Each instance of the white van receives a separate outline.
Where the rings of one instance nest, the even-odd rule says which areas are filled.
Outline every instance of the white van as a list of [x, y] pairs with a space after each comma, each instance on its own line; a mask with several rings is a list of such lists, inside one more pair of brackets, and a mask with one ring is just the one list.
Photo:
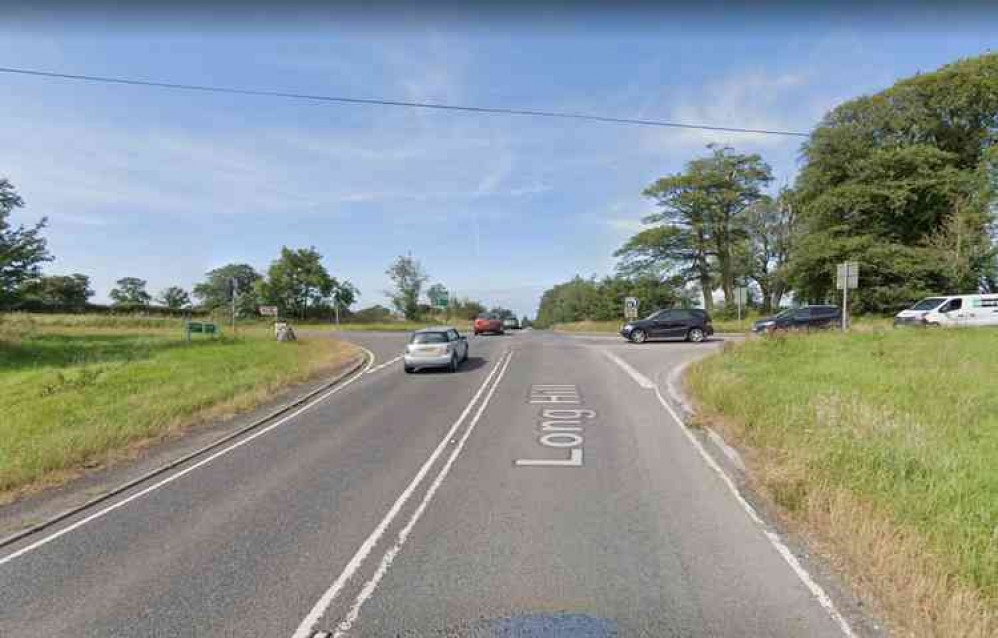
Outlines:
[[894, 325], [982, 326], [998, 326], [998, 294], [979, 294], [977, 295], [959, 295], [932, 297], [921, 300], [910, 308], [895, 315]]

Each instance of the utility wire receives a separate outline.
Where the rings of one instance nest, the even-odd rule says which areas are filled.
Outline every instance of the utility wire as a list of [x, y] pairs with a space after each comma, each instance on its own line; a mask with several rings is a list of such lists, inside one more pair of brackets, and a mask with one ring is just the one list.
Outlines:
[[14, 74], [99, 83], [152, 87], [189, 91], [272, 97], [347, 104], [372, 105], [495, 114], [516, 115], [592, 121], [619, 124], [743, 133], [801, 137], [809, 137], [805, 132], [691, 124], [654, 120], [612, 117], [580, 113], [539, 110], [473, 106], [423, 102], [415, 102], [307, 94], [213, 86], [185, 84], [113, 77], [70, 74], [19, 68], [0, 67], [0, 73]]

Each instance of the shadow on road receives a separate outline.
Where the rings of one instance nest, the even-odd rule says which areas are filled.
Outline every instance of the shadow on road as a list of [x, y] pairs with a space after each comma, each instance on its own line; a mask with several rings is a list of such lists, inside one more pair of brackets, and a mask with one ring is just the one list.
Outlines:
[[[490, 361], [481, 357], [470, 356], [467, 360], [461, 363], [457, 373], [470, 372], [485, 367]], [[417, 374], [451, 374], [448, 368], [421, 368], [416, 371]]]

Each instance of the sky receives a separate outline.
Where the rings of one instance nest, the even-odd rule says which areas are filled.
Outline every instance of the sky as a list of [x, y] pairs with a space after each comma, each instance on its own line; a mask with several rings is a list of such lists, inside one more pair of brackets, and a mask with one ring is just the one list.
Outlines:
[[[580, 121], [338, 104], [85, 83], [0, 73], [0, 175], [11, 180], [27, 204], [13, 216], [17, 224], [49, 218], [46, 234], [55, 261], [45, 265], [46, 274], [87, 273], [101, 303], [119, 277], [146, 278], [151, 294], [175, 284], [190, 289], [210, 269], [237, 261], [265, 270], [283, 246], [317, 248], [332, 276], [353, 282], [362, 292], [356, 308], [386, 302], [387, 268], [397, 255], [412, 253], [432, 278], [456, 294], [533, 316], [544, 289], [575, 276], [612, 274], [615, 251], [653, 209], [641, 193], [655, 179], [679, 171], [713, 142], [760, 154], [774, 168], [773, 190], [794, 180], [803, 138], [617, 125]], [[0, 25], [0, 67], [302, 93], [574, 112], [721, 126], [810, 131], [826, 112], [845, 100], [884, 89], [899, 79], [989, 50], [997, 40], [998, 18], [994, 12], [947, 12], [923, 7], [897, 18], [892, 12], [841, 16], [830, 7], [812, 13], [767, 11], [734, 14], [670, 10], [668, 2], [659, 10], [563, 13], [537, 17], [522, 12], [497, 19], [383, 12], [338, 19], [330, 15], [291, 19], [207, 19], [164, 11], [117, 16], [108, 9], [86, 16], [56, 11], [14, 16]]]

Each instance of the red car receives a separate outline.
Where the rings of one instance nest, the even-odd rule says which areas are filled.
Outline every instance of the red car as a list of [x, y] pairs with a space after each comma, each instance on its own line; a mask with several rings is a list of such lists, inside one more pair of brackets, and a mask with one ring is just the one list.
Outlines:
[[477, 317], [474, 322], [474, 334], [477, 336], [485, 333], [504, 334], [503, 323], [501, 319], [489, 314], [484, 314]]

